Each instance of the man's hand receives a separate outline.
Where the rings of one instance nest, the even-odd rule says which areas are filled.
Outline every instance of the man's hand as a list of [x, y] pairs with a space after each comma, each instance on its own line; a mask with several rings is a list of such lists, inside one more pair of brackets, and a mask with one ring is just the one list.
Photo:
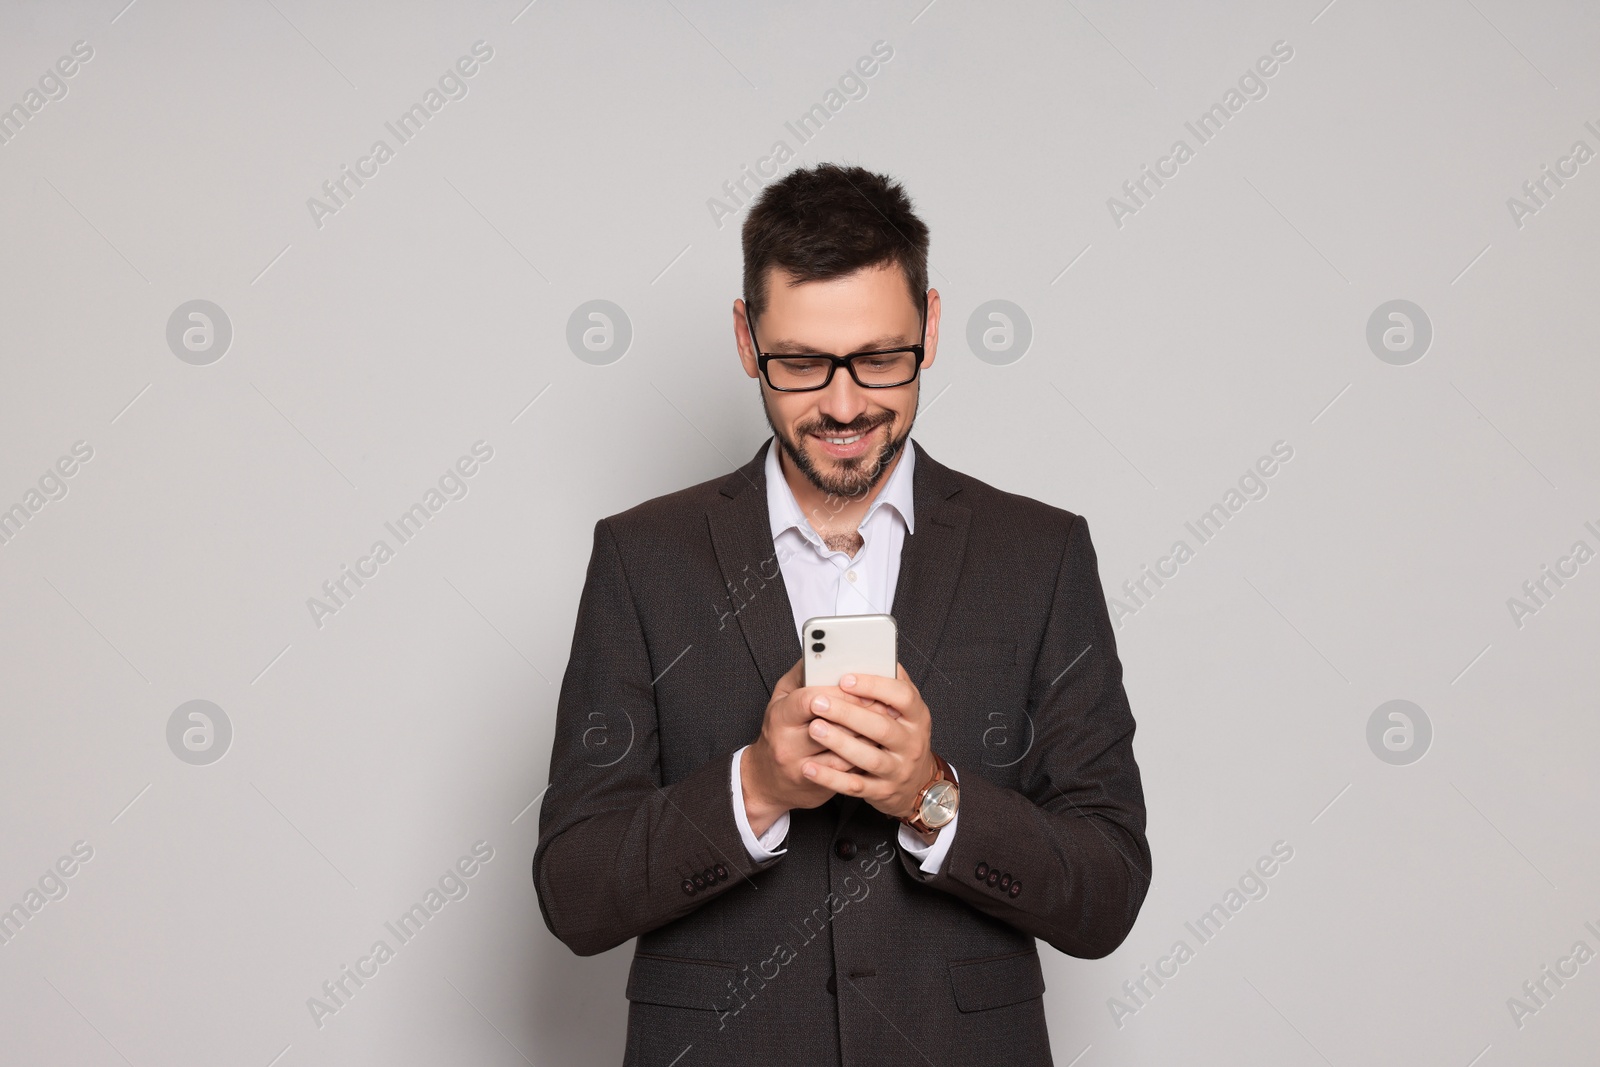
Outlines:
[[853, 777], [854, 766], [845, 758], [825, 748], [808, 732], [807, 725], [814, 716], [847, 705], [864, 714], [882, 714], [866, 710], [873, 703], [866, 697], [855, 697], [834, 686], [803, 687], [803, 657], [778, 683], [767, 706], [760, 736], [742, 753], [740, 770], [746, 811], [752, 831], [758, 836], [791, 808], [818, 808], [839, 789], [812, 781], [801, 772], [804, 764], [817, 764], [837, 775]]
[[825, 757], [805, 760], [801, 772], [815, 784], [841, 794], [862, 797], [876, 809], [894, 818], [911, 817], [918, 792], [932, 779], [937, 764], [931, 750], [931, 712], [903, 667], [897, 663], [895, 679], [863, 674], [843, 676], [839, 688], [855, 700], [830, 703], [810, 725], [810, 736], [834, 755], [851, 763], [859, 772], [843, 772]]

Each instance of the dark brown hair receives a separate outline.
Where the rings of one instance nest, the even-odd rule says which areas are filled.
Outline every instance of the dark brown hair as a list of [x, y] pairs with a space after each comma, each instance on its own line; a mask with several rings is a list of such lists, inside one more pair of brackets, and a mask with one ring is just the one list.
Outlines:
[[790, 284], [842, 277], [864, 268], [896, 264], [903, 270], [914, 303], [920, 308], [928, 286], [927, 257], [930, 234], [899, 182], [860, 167], [822, 163], [813, 168], [796, 170], [763, 190], [743, 223], [744, 297], [752, 318], [758, 318], [765, 307], [768, 269], [775, 266], [789, 276]]

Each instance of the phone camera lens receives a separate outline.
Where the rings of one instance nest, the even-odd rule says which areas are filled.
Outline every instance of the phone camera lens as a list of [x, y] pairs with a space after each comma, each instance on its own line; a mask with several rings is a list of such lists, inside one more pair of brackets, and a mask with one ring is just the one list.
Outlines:
[[825, 635], [824, 631], [820, 629], [816, 629], [811, 632], [811, 637], [816, 640], [822, 639]]
[[812, 651], [815, 652], [820, 653], [824, 650], [825, 646], [821, 642], [812, 644]]

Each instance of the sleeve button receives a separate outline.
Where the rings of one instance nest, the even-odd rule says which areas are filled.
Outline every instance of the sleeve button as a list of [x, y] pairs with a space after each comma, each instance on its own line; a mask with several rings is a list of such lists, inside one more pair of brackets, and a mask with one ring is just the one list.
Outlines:
[[685, 878], [682, 883], [682, 888], [685, 894], [691, 895], [696, 891], [696, 887], [691, 879]]
[[977, 865], [975, 871], [975, 878], [982, 882], [987, 876], [989, 872], [989, 867], [986, 862], [980, 861]]
[[721, 863], [717, 863], [714, 868], [715, 877], [719, 881], [728, 878], [728, 871], [725, 865]]
[[695, 890], [700, 890], [705, 888], [706, 882], [702, 874], [696, 874], [692, 876], [692, 880]]
[[996, 886], [999, 881], [1001, 872], [996, 868], [991, 867], [985, 880], [990, 887]]
[[999, 882], [999, 887], [1003, 892], [1008, 892], [1012, 883], [1012, 876], [1008, 873], [1003, 873]]
[[1010, 897], [1015, 898], [1020, 894], [1022, 884], [1020, 880], [1014, 880], [1011, 884], [1009, 892]]

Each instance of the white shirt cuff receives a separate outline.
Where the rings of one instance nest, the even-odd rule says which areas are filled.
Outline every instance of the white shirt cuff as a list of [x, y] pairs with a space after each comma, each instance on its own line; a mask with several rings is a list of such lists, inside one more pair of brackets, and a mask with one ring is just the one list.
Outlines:
[[[951, 822], [942, 827], [931, 844], [924, 843], [920, 836], [907, 825], [901, 824], [898, 835], [899, 844], [909, 853], [920, 861], [919, 869], [926, 874], [933, 875], [938, 873], [953, 842], [959, 818], [959, 810]], [[949, 768], [958, 785], [959, 774], [953, 765]]]
[[731, 792], [735, 818], [742, 842], [751, 858], [759, 862], [784, 854], [787, 849], [773, 849], [786, 838], [790, 823], [790, 813], [786, 811], [758, 838], [750, 825], [743, 798], [741, 770], [741, 757], [747, 745], [733, 753], [731, 768]]

